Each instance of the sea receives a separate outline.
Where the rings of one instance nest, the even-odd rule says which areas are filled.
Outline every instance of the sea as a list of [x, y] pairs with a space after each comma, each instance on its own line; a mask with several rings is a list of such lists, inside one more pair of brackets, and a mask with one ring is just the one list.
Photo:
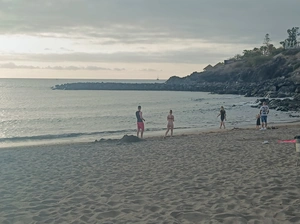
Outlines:
[[[255, 129], [256, 116], [259, 112], [259, 108], [254, 108], [257, 98], [251, 98], [238, 95], [221, 95], [204, 92], [160, 91], [127, 91], [71, 90], [52, 90], [51, 87], [59, 84], [79, 82], [114, 82], [141, 83], [162, 82], [166, 80], [78, 80], [48, 79], [0, 79], [0, 148], [9, 147], [31, 145], [82, 142], [91, 142], [102, 139], [117, 139], [126, 134], [131, 135], [136, 135], [136, 119], [135, 115], [138, 105], [142, 106], [143, 117], [145, 118], [145, 130], [144, 137], [151, 136], [163, 136], [166, 129], [167, 116], [171, 108], [175, 117], [175, 126], [174, 135], [205, 130], [219, 129], [220, 120], [217, 116], [221, 106], [225, 107], [227, 116], [226, 127], [228, 129], [251, 126]], [[271, 110], [269, 114], [269, 124], [295, 121], [300, 119], [288, 116], [293, 112], [283, 112]]]

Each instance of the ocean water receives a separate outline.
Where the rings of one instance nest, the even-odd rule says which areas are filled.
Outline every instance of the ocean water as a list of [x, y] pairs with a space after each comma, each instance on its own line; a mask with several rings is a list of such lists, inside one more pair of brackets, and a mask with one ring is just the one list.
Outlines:
[[[143, 115], [146, 120], [145, 125], [145, 137], [153, 135], [163, 135], [166, 127], [166, 118], [171, 108], [175, 117], [175, 127], [174, 134], [195, 130], [218, 129], [220, 125], [218, 115], [220, 106], [224, 106], [227, 113], [227, 128], [240, 127], [247, 125], [255, 125], [255, 117], [258, 112], [258, 108], [252, 108], [251, 105], [255, 103], [256, 98], [247, 98], [236, 95], [221, 95], [198, 92], [144, 91], [73, 91], [51, 90], [51, 87], [57, 84], [76, 82], [95, 82], [99, 81], [128, 82], [138, 83], [143, 82], [162, 82], [154, 80], [66, 80], [44, 79], [0, 79], [0, 147], [7, 147], [20, 145], [43, 144], [66, 142], [86, 142], [98, 140], [102, 138], [120, 138], [125, 134], [136, 134], [136, 121], [135, 114], [138, 104], [142, 106]], [[289, 122], [298, 119], [289, 117], [290, 112], [279, 112], [271, 109], [268, 119], [270, 123]]]

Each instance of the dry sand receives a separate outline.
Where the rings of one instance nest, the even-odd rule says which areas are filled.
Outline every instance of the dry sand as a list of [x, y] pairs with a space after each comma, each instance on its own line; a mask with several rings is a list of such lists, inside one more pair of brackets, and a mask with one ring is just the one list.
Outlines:
[[[171, 138], [149, 138], [142, 142], [127, 144], [105, 143], [94, 143], [25, 147], [0, 150], [0, 223], [99, 223], [103, 224], [116, 223], [229, 223], [300, 223], [300, 166], [296, 167], [295, 144], [278, 144], [277, 139], [291, 139], [300, 133], [299, 125], [288, 125], [272, 130], [260, 131], [253, 129], [239, 129], [179, 136]], [[261, 144], [267, 140], [270, 144]]]

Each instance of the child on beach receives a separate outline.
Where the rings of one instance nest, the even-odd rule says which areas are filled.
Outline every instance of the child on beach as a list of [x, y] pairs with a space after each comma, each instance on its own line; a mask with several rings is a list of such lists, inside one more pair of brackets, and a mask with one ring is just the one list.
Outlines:
[[171, 131], [171, 137], [173, 137], [174, 120], [174, 115], [172, 114], [172, 110], [170, 110], [169, 115], [167, 117], [167, 122], [168, 120], [167, 126], [167, 130], [164, 137], [166, 137], [170, 129]]
[[225, 130], [225, 125], [224, 121], [226, 121], [226, 112], [223, 106], [221, 106], [220, 112], [217, 117], [221, 116], [220, 128], [221, 130], [222, 126], [223, 126]]
[[261, 124], [260, 121], [260, 114], [257, 114], [256, 117], [256, 129], [259, 129]]

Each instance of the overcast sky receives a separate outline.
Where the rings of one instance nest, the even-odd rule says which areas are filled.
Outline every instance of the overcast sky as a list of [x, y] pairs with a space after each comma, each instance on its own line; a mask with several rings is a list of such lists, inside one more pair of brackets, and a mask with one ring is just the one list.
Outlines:
[[295, 26], [300, 26], [300, 0], [0, 0], [0, 77], [45, 78], [78, 78], [113, 79], [166, 79], [174, 75], [185, 76], [195, 71], [201, 71], [208, 63], [213, 65], [237, 54], [241, 54], [243, 50], [261, 46], [266, 33], [270, 33], [271, 43], [279, 48], [279, 42], [287, 37], [286, 30]]

